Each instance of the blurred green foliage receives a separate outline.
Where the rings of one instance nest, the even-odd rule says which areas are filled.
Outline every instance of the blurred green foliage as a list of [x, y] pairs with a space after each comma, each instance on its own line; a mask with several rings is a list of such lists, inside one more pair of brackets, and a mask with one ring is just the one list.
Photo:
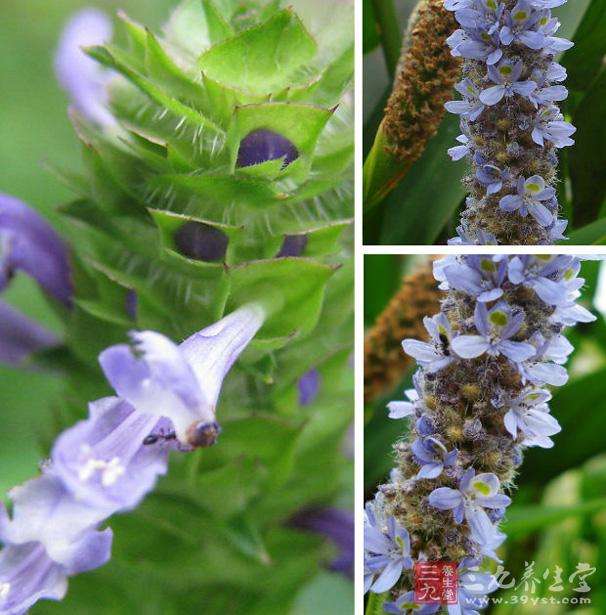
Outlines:
[[[522, 613], [546, 615], [566, 614], [599, 615], [606, 613], [606, 473], [606, 443], [603, 436], [606, 425], [606, 315], [603, 310], [606, 303], [606, 276], [598, 283], [605, 264], [593, 261], [582, 263], [582, 275], [586, 280], [582, 301], [598, 318], [596, 322], [577, 326], [565, 331], [576, 348], [567, 365], [570, 375], [569, 384], [555, 390], [549, 407], [564, 429], [554, 437], [555, 446], [551, 449], [528, 448], [517, 481], [518, 488], [502, 529], [509, 537], [499, 552], [504, 561], [504, 568], [513, 575], [504, 580], [505, 585], [515, 576], [518, 585], [528, 564], [535, 561], [535, 572], [541, 583], [536, 583], [535, 593], [524, 592], [524, 584], [517, 590], [502, 590], [494, 596], [504, 601], [486, 611], [492, 615], [505, 615]], [[389, 420], [385, 406], [390, 399], [403, 399], [403, 389], [411, 388], [412, 369], [398, 386], [381, 400], [365, 407], [365, 497], [370, 498], [393, 466], [392, 444], [405, 435], [406, 422]], [[379, 309], [379, 297], [385, 297], [385, 284], [391, 284], [420, 257], [403, 257], [366, 255], [365, 269], [374, 275], [365, 277], [364, 297], [373, 297], [374, 316], [365, 321], [371, 327]], [[587, 580], [591, 590], [592, 604], [573, 611], [564, 604], [522, 604], [511, 596], [571, 598], [582, 595], [572, 590], [579, 585], [567, 582], [578, 564], [585, 562], [597, 569]], [[563, 569], [564, 591], [551, 594], [547, 589], [552, 583], [556, 564]], [[550, 568], [549, 581], [541, 577]]]

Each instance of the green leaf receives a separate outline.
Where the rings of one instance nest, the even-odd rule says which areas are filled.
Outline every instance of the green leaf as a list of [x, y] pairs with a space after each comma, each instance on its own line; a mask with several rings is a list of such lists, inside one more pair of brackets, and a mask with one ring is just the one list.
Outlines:
[[506, 519], [502, 528], [509, 538], [518, 538], [532, 534], [571, 517], [580, 517], [601, 511], [606, 507], [606, 497], [583, 502], [570, 506], [564, 506], [558, 507], [541, 505], [537, 506], [516, 506], [515, 504], [508, 509]]
[[380, 41], [379, 36], [378, 29], [375, 18], [372, 0], [363, 0], [363, 53], [366, 54], [374, 50], [378, 46]]
[[292, 80], [295, 70], [300, 66], [312, 60], [316, 52], [315, 43], [295, 13], [290, 9], [285, 9], [276, 14], [263, 24], [248, 29], [232, 38], [215, 45], [200, 57], [199, 67], [214, 80], [231, 85], [251, 94], [267, 94], [283, 88]]
[[[606, 0], [592, 0], [584, 13], [582, 21], [575, 33], [575, 46], [564, 54], [562, 61], [568, 72], [567, 87], [575, 90], [586, 91], [602, 67], [604, 54], [606, 56]], [[576, 10], [580, 3], [570, 3]]]
[[446, 224], [456, 211], [466, 193], [461, 181], [466, 170], [465, 161], [453, 162], [447, 154], [447, 149], [452, 146], [460, 131], [458, 118], [448, 114], [442, 123], [436, 136], [429, 141], [423, 155], [412, 167], [404, 179], [386, 202], [386, 209], [379, 243], [389, 244], [428, 245], [434, 242]]
[[206, 24], [210, 41], [214, 44], [232, 36], [235, 34], [234, 29], [221, 12], [213, 0], [202, 0], [202, 9], [206, 19]]
[[592, 0], [573, 0], [553, 10], [553, 16], [558, 18], [562, 22], [556, 36], [573, 39], [586, 11]]
[[592, 244], [597, 245], [606, 245], [606, 217], [602, 217], [597, 220], [586, 225], [574, 231], [569, 234], [569, 242], [575, 245], [588, 245]]
[[603, 102], [606, 96], [606, 70], [603, 70], [579, 105], [573, 118], [573, 123], [577, 126], [576, 145], [569, 153], [570, 173], [574, 198], [574, 227], [584, 226], [594, 221], [598, 216], [606, 195], [606, 175], [604, 171], [606, 164], [606, 151], [604, 147], [606, 140], [606, 123], [604, 119]]
[[321, 308], [326, 282], [335, 273], [331, 267], [311, 259], [286, 257], [267, 261], [253, 261], [231, 269], [227, 278], [229, 285], [228, 311], [250, 301], [260, 300], [272, 311], [255, 340], [269, 340], [308, 333], [316, 324]]

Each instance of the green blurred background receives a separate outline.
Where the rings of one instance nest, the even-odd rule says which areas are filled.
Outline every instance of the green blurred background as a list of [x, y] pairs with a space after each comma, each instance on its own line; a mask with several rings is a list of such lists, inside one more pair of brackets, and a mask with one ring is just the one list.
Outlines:
[[[571, 590], [579, 585], [567, 582], [578, 563], [588, 563], [597, 570], [586, 580], [591, 588], [592, 605], [574, 609], [564, 604], [496, 604], [486, 611], [492, 615], [528, 614], [543, 615], [603, 615], [606, 611], [606, 424], [606, 265], [598, 262], [583, 262], [582, 275], [586, 280], [582, 303], [598, 317], [597, 321], [567, 329], [566, 334], [575, 347], [567, 366], [571, 377], [568, 384], [553, 391], [554, 397], [549, 406], [564, 430], [554, 437], [555, 447], [549, 450], [538, 448], [528, 449], [518, 479], [518, 488], [502, 528], [509, 537], [499, 552], [511, 576], [502, 581], [508, 585], [513, 577], [519, 585], [527, 563], [535, 562], [535, 592], [524, 591], [524, 583], [519, 590], [502, 590], [494, 596], [512, 601], [512, 596], [569, 598], [583, 596]], [[366, 405], [365, 412], [365, 495], [369, 500], [393, 466], [392, 444], [404, 435], [406, 422], [388, 419], [385, 405], [389, 400], [404, 399], [403, 390], [412, 387], [411, 378], [414, 370], [410, 368], [403, 380], [380, 400]], [[402, 276], [414, 270], [427, 256], [366, 255], [364, 262], [365, 326], [371, 327], [390, 299], [400, 287]], [[552, 584], [555, 565], [561, 566], [564, 590], [560, 593], [551, 593], [546, 589]], [[551, 576], [543, 580], [545, 569], [550, 569]]]

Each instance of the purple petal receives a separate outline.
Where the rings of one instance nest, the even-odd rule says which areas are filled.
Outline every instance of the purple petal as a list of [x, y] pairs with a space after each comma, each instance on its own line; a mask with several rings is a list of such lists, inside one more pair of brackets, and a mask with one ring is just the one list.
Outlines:
[[445, 487], [441, 487], [434, 490], [428, 497], [428, 503], [432, 506], [441, 510], [450, 510], [455, 508], [460, 505], [463, 500], [461, 492], [457, 490]]
[[300, 406], [306, 406], [313, 402], [317, 397], [320, 386], [320, 375], [317, 369], [311, 369], [302, 376], [298, 381], [298, 401]]
[[484, 90], [480, 94], [480, 101], [484, 104], [488, 106], [492, 106], [496, 104], [501, 101], [505, 94], [505, 87], [502, 85], [496, 85]]
[[5, 363], [11, 365], [21, 365], [34, 353], [46, 348], [57, 345], [59, 341], [56, 336], [20, 313], [14, 310], [5, 303], [0, 301], [0, 363]]
[[499, 351], [513, 361], [518, 362], [522, 362], [531, 358], [536, 354], [536, 349], [530, 344], [523, 342], [514, 342], [509, 340], [505, 340], [498, 343], [497, 347]]
[[480, 356], [488, 350], [490, 346], [485, 337], [477, 335], [463, 335], [457, 337], [452, 340], [451, 345], [454, 352], [460, 357], [464, 359], [472, 359]]
[[22, 270], [34, 278], [43, 289], [68, 308], [72, 305], [72, 285], [68, 251], [63, 241], [44, 219], [34, 210], [18, 199], [0, 193], [0, 291], [4, 288], [15, 271]]
[[401, 560], [392, 560], [384, 569], [372, 586], [370, 590], [374, 593], [382, 593], [392, 588], [397, 582], [402, 575], [403, 565]]
[[298, 235], [286, 235], [279, 252], [276, 257], [278, 258], [285, 257], [297, 257], [302, 255], [308, 243], [308, 236], [304, 234]]
[[285, 137], [273, 131], [265, 129], [258, 129], [248, 134], [240, 143], [236, 165], [239, 168], [251, 166], [273, 160], [283, 159], [283, 164], [282, 168], [284, 168], [298, 158], [299, 154], [293, 143]]
[[409, 402], [399, 401], [391, 401], [387, 405], [389, 412], [388, 417], [392, 419], [400, 419], [415, 415], [415, 408], [413, 404]]
[[109, 127], [116, 125], [116, 120], [107, 108], [109, 98], [107, 89], [112, 73], [86, 55], [82, 48], [99, 45], [110, 40], [112, 36], [112, 23], [105, 14], [95, 9], [84, 9], [74, 15], [64, 29], [55, 59], [55, 69], [58, 80], [69, 95], [73, 106], [84, 117], [100, 126]]
[[174, 236], [175, 247], [180, 254], [190, 259], [208, 262], [224, 262], [229, 242], [227, 235], [220, 229], [207, 224], [195, 221], [188, 221], [181, 226], [177, 231]]

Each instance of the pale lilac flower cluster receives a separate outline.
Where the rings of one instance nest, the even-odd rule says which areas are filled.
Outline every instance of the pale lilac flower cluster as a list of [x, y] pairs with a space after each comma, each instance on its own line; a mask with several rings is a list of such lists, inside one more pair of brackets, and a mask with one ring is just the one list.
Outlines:
[[[391, 613], [434, 613], [433, 606], [414, 604], [412, 560], [461, 561], [463, 578], [486, 557], [499, 561], [496, 550], [507, 538], [498, 528], [512, 499], [504, 492], [512, 489], [516, 470], [521, 464], [525, 447], [553, 447], [552, 437], [562, 429], [548, 408], [551, 395], [545, 386], [565, 384], [568, 376], [563, 365], [574, 348], [561, 332], [577, 322], [589, 323], [596, 318], [578, 302], [584, 280], [578, 277], [581, 259], [571, 256], [462, 255], [444, 257], [434, 263], [434, 276], [447, 294], [439, 314], [425, 320], [429, 341], [402, 340], [404, 351], [417, 360], [419, 368], [413, 379], [414, 389], [405, 392], [408, 401], [392, 401], [388, 406], [390, 419], [411, 419], [408, 439], [395, 444], [398, 465], [366, 508], [365, 559], [367, 590], [377, 593], [391, 590], [393, 599], [384, 609]], [[449, 613], [475, 614], [483, 604], [481, 598], [497, 587], [493, 577], [474, 571], [482, 577], [482, 592], [465, 591], [465, 581], [459, 577], [459, 604], [449, 609]]]
[[4, 506], [0, 508], [0, 541], [5, 545], [0, 554], [0, 615], [21, 615], [41, 598], [60, 600], [67, 590], [67, 577], [101, 566], [110, 559], [112, 530], [101, 526], [113, 514], [134, 509], [154, 486], [159, 476], [166, 472], [169, 450], [189, 451], [193, 448], [210, 446], [216, 442], [220, 429], [215, 413], [223, 379], [264, 322], [265, 312], [258, 304], [244, 306], [177, 345], [159, 333], [148, 331], [133, 333], [133, 346], [113, 346], [101, 354], [100, 361], [105, 374], [119, 396], [97, 400], [90, 404], [89, 417], [62, 433], [56, 441], [48, 461], [43, 464], [40, 476], [9, 492], [13, 505], [10, 517]]
[[567, 99], [567, 89], [561, 84], [566, 78], [566, 70], [553, 58], [573, 46], [569, 40], [554, 36], [561, 23], [551, 15], [551, 8], [564, 4], [565, 0], [445, 0], [444, 7], [453, 12], [460, 27], [447, 39], [453, 56], [464, 58], [463, 80], [455, 86], [462, 99], [446, 103], [447, 110], [460, 116], [463, 134], [456, 140], [461, 144], [448, 150], [454, 161], [469, 156], [473, 166], [473, 175], [465, 180], [471, 191], [456, 239], [450, 241], [456, 244], [493, 244], [492, 237], [500, 244], [550, 244], [563, 238], [566, 221], [558, 218], [558, 203], [553, 185], [556, 180], [557, 150], [574, 144], [571, 136], [576, 130], [562, 115], [556, 103]]

